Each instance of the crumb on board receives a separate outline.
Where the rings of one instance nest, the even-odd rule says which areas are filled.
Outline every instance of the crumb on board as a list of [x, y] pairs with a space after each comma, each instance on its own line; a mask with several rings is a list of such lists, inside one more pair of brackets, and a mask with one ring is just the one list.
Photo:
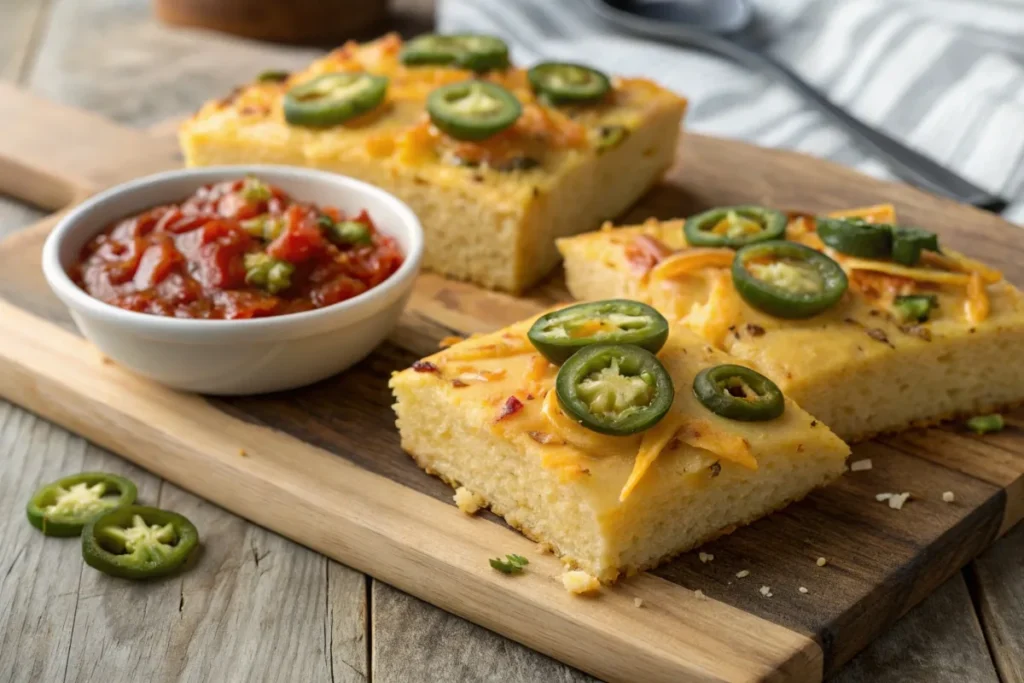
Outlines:
[[465, 487], [461, 486], [457, 488], [453, 498], [455, 503], [460, 510], [469, 515], [473, 515], [486, 504], [483, 497], [478, 494], [471, 491]]
[[953, 503], [955, 500], [955, 494], [951, 491], [947, 491], [942, 494], [942, 500], [947, 503]]
[[705, 563], [705, 564], [714, 560], [714, 556], [715, 555], [703, 552], [700, 552], [698, 556], [701, 563]]
[[101, 354], [100, 359], [102, 364], [106, 365], [110, 365], [115, 364], [113, 360], [107, 356]]
[[247, 457], [248, 455], [247, 451], [243, 448], [239, 448], [238, 453], [239, 456], [243, 457]]
[[850, 467], [850, 471], [856, 472], [861, 471], [872, 470], [872, 461], [869, 459], [863, 459], [851, 463]]
[[553, 547], [550, 543], [546, 542], [541, 542], [536, 544], [535, 549], [539, 554], [553, 554]]
[[636, 608], [642, 608], [644, 604], [644, 602], [642, 598], [636, 597], [638, 598], [634, 598], [633, 603]]
[[697, 589], [698, 590], [694, 590], [694, 595], [696, 599], [701, 600], [706, 600], [707, 598], [706, 596], [701, 590]]
[[562, 574], [562, 580], [563, 586], [568, 592], [578, 595], [586, 594], [595, 592], [600, 589], [600, 583], [597, 578], [582, 570], [571, 570]]
[[816, 561], [816, 565], [819, 567], [825, 567], [828, 561], [825, 557], [818, 557]]
[[903, 492], [905, 493], [894, 494], [888, 500], [889, 507], [896, 510], [901, 510], [906, 502], [912, 495], [908, 492]]
[[759, 591], [762, 596], [767, 598], [774, 597], [770, 587], [766, 585], [762, 585]]
[[893, 494], [891, 493], [878, 493], [875, 497], [876, 501], [881, 502], [887, 501], [892, 498]]
[[802, 586], [801, 585], [798, 589], [798, 591], [802, 594], [806, 594], [808, 593], [808, 589], [806, 587]]
[[750, 575], [750, 571], [748, 570], [742, 570], [736, 573], [736, 577], [741, 579], [746, 577]]

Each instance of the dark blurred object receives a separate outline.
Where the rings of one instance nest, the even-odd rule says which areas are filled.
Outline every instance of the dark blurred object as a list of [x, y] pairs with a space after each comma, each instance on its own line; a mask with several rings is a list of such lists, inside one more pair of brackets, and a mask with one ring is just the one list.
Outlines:
[[170, 24], [211, 29], [250, 38], [289, 43], [301, 43], [336, 44], [354, 36], [385, 27], [388, 11], [389, 0], [154, 0], [155, 13], [163, 21]]

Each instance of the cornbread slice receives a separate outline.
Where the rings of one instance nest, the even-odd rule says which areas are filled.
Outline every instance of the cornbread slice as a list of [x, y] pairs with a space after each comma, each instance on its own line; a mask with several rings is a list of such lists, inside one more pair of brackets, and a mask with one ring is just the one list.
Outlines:
[[526, 321], [494, 333], [466, 340], [393, 375], [391, 381], [402, 444], [421, 467], [454, 486], [464, 486], [482, 497], [490, 508], [532, 539], [550, 545], [568, 564], [608, 582], [621, 575], [639, 571], [782, 507], [841, 475], [849, 449], [826, 427], [787, 399], [784, 415], [768, 422], [737, 422], [717, 416], [699, 404], [691, 389], [694, 376], [705, 367], [735, 361], [681, 326], [674, 330], [658, 356], [672, 377], [677, 394], [669, 413], [649, 430], [627, 437], [604, 436], [583, 427], [562, 413], [553, 386], [558, 369], [534, 350], [525, 335], [532, 321]]
[[[426, 234], [424, 266], [450, 277], [469, 280], [490, 288], [519, 292], [546, 274], [559, 261], [554, 238], [597, 228], [600, 222], [622, 212], [648, 189], [673, 162], [686, 101], [645, 79], [612, 78], [612, 91], [598, 104], [550, 107], [536, 101], [523, 69], [515, 68], [479, 75], [458, 68], [401, 65], [398, 57], [403, 41], [393, 34], [367, 44], [348, 43], [280, 83], [267, 82], [245, 85], [225, 99], [209, 102], [180, 129], [180, 140], [188, 166], [249, 163], [289, 164], [329, 170], [359, 178], [398, 195], [420, 218]], [[282, 98], [290, 88], [325, 72], [364, 70], [390, 78], [386, 100], [377, 110], [344, 124], [321, 130], [290, 125], [283, 119]], [[425, 111], [425, 98], [438, 86], [477, 77], [495, 82], [512, 91], [523, 105], [523, 114], [513, 127], [478, 143], [454, 140], [433, 127]]]
[[[864, 440], [878, 433], [931, 424], [946, 419], [994, 411], [1024, 401], [1024, 304], [1020, 293], [996, 272], [947, 249], [941, 254], [925, 252], [920, 265], [906, 269], [890, 262], [848, 258], [825, 247], [815, 233], [813, 220], [796, 216], [787, 226], [787, 238], [827, 252], [846, 269], [851, 285], [840, 304], [807, 320], [780, 320], [748, 306], [733, 287], [727, 258], [685, 245], [681, 221], [649, 222], [638, 226], [610, 228], [560, 241], [569, 292], [578, 299], [626, 297], [650, 303], [672, 321], [682, 322], [716, 347], [747, 362], [774, 380], [786, 394], [848, 441]], [[935, 294], [940, 304], [926, 323], [900, 323], [892, 313], [893, 296], [915, 293]], [[834, 215], [859, 215], [870, 221], [895, 223], [895, 210], [883, 205]]]

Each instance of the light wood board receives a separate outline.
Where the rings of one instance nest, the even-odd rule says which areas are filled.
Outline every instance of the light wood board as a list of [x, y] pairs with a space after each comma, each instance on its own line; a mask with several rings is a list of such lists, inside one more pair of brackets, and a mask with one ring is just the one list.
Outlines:
[[[0, 245], [0, 295], [10, 303], [0, 303], [0, 393], [219, 505], [441, 606], [609, 680], [819, 680], [823, 671], [832, 671], [1024, 515], [1024, 442], [1017, 417], [1004, 434], [977, 440], [954, 429], [930, 430], [861, 446], [854, 457], [873, 457], [876, 469], [844, 478], [838, 485], [708, 547], [717, 557], [709, 566], [688, 555], [656, 572], [627, 581], [594, 600], [572, 599], [560, 588], [558, 562], [532, 553], [532, 544], [490, 519], [467, 519], [450, 504], [450, 489], [419, 472], [398, 449], [385, 382], [388, 372], [431, 350], [443, 334], [487, 330], [528, 314], [565, 293], [554, 280], [527, 299], [514, 299], [426, 275], [393, 339], [359, 367], [335, 380], [283, 396], [211, 401], [162, 390], [103, 363], [96, 351], [72, 334], [65, 313], [47, 292], [38, 271], [38, 249], [48, 228], [45, 222]], [[633, 211], [631, 217], [676, 216], [713, 204], [751, 201], [810, 211], [890, 200], [908, 220], [936, 228], [948, 243], [997, 264], [1019, 285], [1022, 271], [1013, 262], [1024, 250], [1023, 237], [994, 217], [797, 155], [690, 135], [681, 154], [687, 173], [676, 172]], [[0, 141], [0, 186], [54, 210], [106, 184], [179, 163], [172, 139], [157, 138], [5, 89], [0, 92], [0, 124], [13, 133]], [[512, 580], [488, 569], [486, 558], [505, 551], [530, 554], [532, 572]], [[914, 491], [920, 498], [898, 513], [874, 502], [874, 492], [897, 489]], [[957, 492], [957, 505], [940, 502], [944, 490]], [[761, 598], [759, 586], [771, 585], [775, 598]], [[830, 557], [826, 569], [813, 564], [817, 556]], [[734, 579], [740, 568], [753, 572], [747, 580]], [[634, 607], [634, 596], [643, 596], [645, 608]], [[713, 599], [696, 600], [696, 587]]]

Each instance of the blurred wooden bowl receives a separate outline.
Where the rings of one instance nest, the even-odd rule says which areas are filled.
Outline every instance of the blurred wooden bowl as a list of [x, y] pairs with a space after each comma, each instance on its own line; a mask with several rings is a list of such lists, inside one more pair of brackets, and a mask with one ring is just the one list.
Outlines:
[[387, 14], [389, 0], [154, 0], [155, 13], [164, 22], [175, 25], [205, 28], [256, 39], [292, 43], [320, 43], [339, 42], [371, 29], [384, 20]]

